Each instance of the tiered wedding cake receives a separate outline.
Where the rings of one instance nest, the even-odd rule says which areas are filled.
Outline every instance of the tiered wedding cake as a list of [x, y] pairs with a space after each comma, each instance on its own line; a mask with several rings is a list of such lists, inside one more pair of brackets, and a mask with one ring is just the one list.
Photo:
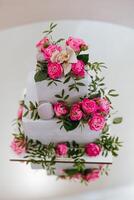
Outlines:
[[[77, 179], [86, 182], [98, 178], [101, 172], [105, 171], [104, 164], [112, 164], [112, 155], [116, 157], [118, 149], [121, 145], [118, 138], [110, 135], [109, 130], [112, 105], [110, 100], [110, 96], [117, 96], [114, 90], [107, 90], [107, 94], [105, 91], [104, 79], [101, 75], [101, 69], [105, 67], [103, 63], [96, 62], [92, 63], [90, 61], [88, 51], [88, 45], [81, 39], [70, 37], [67, 40], [61, 39], [55, 42], [52, 36], [53, 29], [57, 26], [51, 22], [49, 29], [44, 32], [45, 36], [36, 46], [38, 50], [37, 59], [36, 71], [31, 72], [28, 79], [27, 89], [24, 99], [20, 103], [17, 120], [17, 127], [19, 133], [15, 134], [11, 146], [14, 151], [19, 155], [23, 154], [23, 160], [32, 164], [32, 168], [37, 168], [44, 167], [49, 174], [55, 174], [62, 178]], [[119, 123], [122, 118], [115, 118], [112, 123]]]

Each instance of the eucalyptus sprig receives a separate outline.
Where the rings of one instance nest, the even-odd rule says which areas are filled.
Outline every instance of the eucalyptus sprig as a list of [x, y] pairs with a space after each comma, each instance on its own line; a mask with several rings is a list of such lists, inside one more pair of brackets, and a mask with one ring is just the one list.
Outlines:
[[57, 86], [57, 84], [63, 82], [61, 80], [57, 79], [50, 79], [49, 77], [47, 78], [48, 82], [48, 86], [55, 84], [53, 85]]
[[57, 25], [58, 24], [56, 24], [52, 22], [51, 22], [48, 29], [42, 32], [45, 33], [45, 37], [49, 35], [53, 32]]
[[106, 64], [102, 62], [92, 62], [94, 63], [90, 63], [86, 64], [90, 67], [88, 68], [92, 70], [97, 74], [99, 74], [97, 73], [102, 71], [102, 68], [108, 68], [104, 65]]
[[70, 96], [65, 94], [65, 90], [63, 89], [62, 88], [61, 94], [56, 94], [55, 97], [60, 101], [64, 101], [65, 102], [69, 97]]
[[78, 92], [79, 92], [79, 87], [82, 87], [86, 85], [82, 82], [80, 82], [81, 78], [77, 78], [72, 76], [73, 81], [74, 83], [70, 85], [69, 86], [69, 91], [74, 90]]
[[76, 159], [83, 156], [85, 154], [85, 150], [83, 145], [79, 144], [74, 141], [71, 142], [73, 143], [67, 142], [68, 150], [68, 155], [69, 159], [70, 157]]
[[122, 147], [122, 143], [119, 139], [119, 137], [113, 136], [110, 135], [109, 131], [109, 127], [110, 126], [106, 125], [101, 134], [100, 138], [96, 140], [96, 143], [100, 145], [102, 149], [102, 155], [106, 157], [110, 151], [114, 157], [115, 155], [115, 157], [118, 156], [118, 152], [120, 147]]
[[105, 94], [104, 88], [105, 84], [103, 81], [104, 81], [104, 77], [101, 77], [101, 78], [97, 75], [94, 76], [96, 77], [92, 76], [91, 77], [91, 83], [89, 85], [88, 90], [88, 94], [89, 98], [93, 98], [98, 97], [106, 95]]
[[55, 166], [54, 168], [56, 156], [55, 155], [55, 145], [52, 143], [48, 144], [50, 145], [45, 145], [40, 142], [41, 141], [35, 140], [30, 139], [30, 140], [27, 141], [27, 150], [25, 158], [27, 159], [27, 163], [35, 163], [36, 161], [41, 162], [38, 164], [41, 164], [43, 168], [47, 170], [49, 173], [50, 174], [54, 174], [55, 172]]
[[38, 114], [38, 103], [37, 102], [33, 103], [34, 102], [29, 101], [29, 106], [28, 106], [25, 104], [23, 105], [26, 111], [25, 112], [23, 116], [24, 117], [28, 116], [30, 113], [30, 118], [34, 120], [40, 119], [39, 115]]
[[61, 38], [56, 41], [53, 41], [52, 35], [51, 35], [56, 27], [58, 25], [56, 24], [52, 22], [51, 22], [48, 29], [42, 32], [45, 33], [45, 37], [48, 37], [49, 36], [53, 43], [53, 44], [57, 44], [65, 40], [64, 38]]

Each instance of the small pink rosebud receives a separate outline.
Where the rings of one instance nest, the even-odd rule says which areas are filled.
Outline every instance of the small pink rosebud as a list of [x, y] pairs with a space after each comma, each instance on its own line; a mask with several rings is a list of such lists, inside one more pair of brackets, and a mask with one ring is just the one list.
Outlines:
[[85, 146], [85, 151], [87, 155], [91, 157], [98, 156], [100, 154], [101, 150], [100, 146], [94, 143], [90, 143]]
[[24, 107], [22, 106], [24, 105], [20, 105], [18, 110], [17, 115], [18, 120], [22, 120]]
[[59, 143], [61, 144], [57, 144], [56, 149], [56, 154], [59, 156], [66, 156], [68, 151], [68, 148], [66, 144], [64, 143]]

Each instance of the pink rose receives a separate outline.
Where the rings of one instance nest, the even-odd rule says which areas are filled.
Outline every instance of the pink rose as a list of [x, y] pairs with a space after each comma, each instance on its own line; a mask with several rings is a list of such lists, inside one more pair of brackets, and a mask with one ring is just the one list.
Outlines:
[[91, 171], [93, 172], [90, 172], [83, 176], [83, 179], [89, 182], [89, 181], [93, 181], [99, 178], [100, 176], [100, 170], [96, 169], [95, 169], [93, 170]]
[[86, 50], [83, 48], [87, 47], [87, 46], [83, 40], [78, 38], [73, 38], [71, 35], [66, 42], [66, 44], [72, 48], [75, 52], [80, 52], [81, 48], [82, 50]]
[[104, 127], [106, 122], [105, 119], [101, 114], [97, 113], [95, 114], [94, 114], [92, 118], [88, 121], [88, 124], [91, 130], [98, 131], [102, 130]]
[[44, 38], [37, 43], [36, 46], [38, 48], [41, 50], [43, 48], [47, 47], [49, 44], [49, 39], [46, 37]]
[[24, 105], [20, 105], [18, 110], [17, 115], [18, 120], [22, 120], [24, 107], [22, 106]]
[[54, 104], [54, 111], [57, 117], [59, 117], [67, 114], [68, 112], [67, 106], [66, 106], [64, 102], [58, 102]]
[[78, 61], [77, 63], [73, 63], [71, 67], [72, 73], [76, 76], [80, 77], [84, 77], [85, 76], [85, 72], [84, 67], [85, 65], [83, 61], [79, 60]]
[[57, 63], [53, 63], [49, 62], [48, 65], [48, 74], [51, 79], [56, 79], [61, 77], [63, 72], [63, 69], [61, 64]]
[[11, 147], [14, 152], [18, 155], [19, 155], [26, 152], [25, 143], [25, 142], [18, 139], [14, 138], [12, 142], [10, 147]]
[[66, 144], [62, 143], [61, 144], [57, 144], [56, 149], [56, 154], [59, 156], [66, 156], [68, 151], [68, 148]]
[[71, 109], [70, 112], [70, 119], [73, 121], [77, 121], [81, 120], [81, 119], [83, 116], [83, 114], [80, 108], [80, 105], [78, 104], [74, 104]]
[[101, 150], [100, 146], [94, 143], [90, 143], [85, 146], [85, 151], [88, 156], [98, 156], [100, 154]]
[[108, 114], [110, 110], [110, 102], [105, 98], [96, 98], [96, 101], [98, 105], [98, 109], [102, 112], [105, 112], [103, 113]]
[[46, 60], [50, 60], [51, 57], [54, 51], [56, 51], [60, 52], [62, 50], [60, 46], [56, 45], [52, 45], [54, 44], [50, 45], [46, 48], [43, 48], [41, 49], [44, 55], [44, 57]]
[[90, 114], [96, 112], [97, 108], [97, 105], [95, 101], [93, 100], [87, 99], [89, 98], [84, 98], [82, 101], [82, 107], [83, 111], [87, 114]]

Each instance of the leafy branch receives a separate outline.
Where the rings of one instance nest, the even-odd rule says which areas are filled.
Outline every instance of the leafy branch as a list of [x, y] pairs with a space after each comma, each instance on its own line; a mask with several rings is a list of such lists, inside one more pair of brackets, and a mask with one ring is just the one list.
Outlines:
[[49, 26], [48, 30], [43, 31], [43, 33], [47, 34], [44, 36], [47, 36], [51, 34], [54, 30], [57, 25], [56, 23], [55, 25], [52, 21]]
[[[82, 87], [86, 85], [82, 82], [79, 81], [83, 78], [74, 77], [72, 74], [71, 77], [74, 83], [69, 85], [69, 91], [74, 90], [78, 92], [79, 92], [79, 87]], [[64, 82], [65, 84], [67, 79], [67, 77]]]
[[100, 97], [105, 95], [105, 89], [104, 91], [105, 87], [104, 89], [105, 83], [102, 81], [104, 81], [104, 77], [101, 77], [101, 78], [97, 75], [94, 76], [96, 77], [90, 76], [91, 78], [91, 83], [89, 85], [88, 90], [88, 94], [89, 98], [91, 98]]
[[30, 140], [27, 141], [27, 150], [25, 158], [27, 159], [27, 163], [33, 163], [40, 162], [37, 164], [41, 164], [43, 168], [47, 170], [48, 172], [49, 170], [49, 174], [53, 174], [55, 173], [54, 170], [55, 169], [54, 166], [56, 157], [55, 154], [55, 145], [52, 143], [48, 144], [50, 145], [45, 145], [40, 142], [41, 141], [35, 140], [30, 139]]
[[56, 94], [55, 97], [59, 99], [61, 101], [66, 101], [69, 97], [69, 95], [65, 95], [65, 90], [63, 89], [61, 93], [61, 95]]
[[48, 78], [46, 79], [50, 82], [48, 82], [48, 86], [49, 86], [53, 84], [56, 86], [57, 86], [57, 83], [61, 83], [62, 81], [57, 79], [53, 80], [53, 79]]
[[115, 157], [118, 156], [118, 152], [120, 147], [122, 147], [122, 143], [123, 142], [119, 141], [119, 137], [112, 136], [108, 133], [109, 129], [108, 125], [107, 127], [106, 125], [105, 130], [102, 131], [100, 138], [96, 140], [96, 143], [100, 145], [102, 149], [102, 155], [106, 157], [110, 151], [114, 157], [115, 155]]
[[102, 68], [107, 68], [104, 64], [103, 62], [95, 62], [93, 63], [88, 63], [89, 69], [93, 70], [97, 75], [99, 71], [100, 73], [102, 70]]
[[30, 118], [34, 120], [40, 119], [39, 115], [38, 114], [38, 103], [36, 102], [34, 103], [30, 101], [29, 104], [29, 106], [28, 106], [25, 104], [23, 105], [26, 111], [23, 116], [24, 117], [28, 116], [30, 113]]
[[68, 157], [74, 158], [75, 159], [79, 157], [82, 157], [85, 153], [84, 146], [79, 144], [74, 141], [72, 141], [72, 143], [67, 142], [68, 150]]

